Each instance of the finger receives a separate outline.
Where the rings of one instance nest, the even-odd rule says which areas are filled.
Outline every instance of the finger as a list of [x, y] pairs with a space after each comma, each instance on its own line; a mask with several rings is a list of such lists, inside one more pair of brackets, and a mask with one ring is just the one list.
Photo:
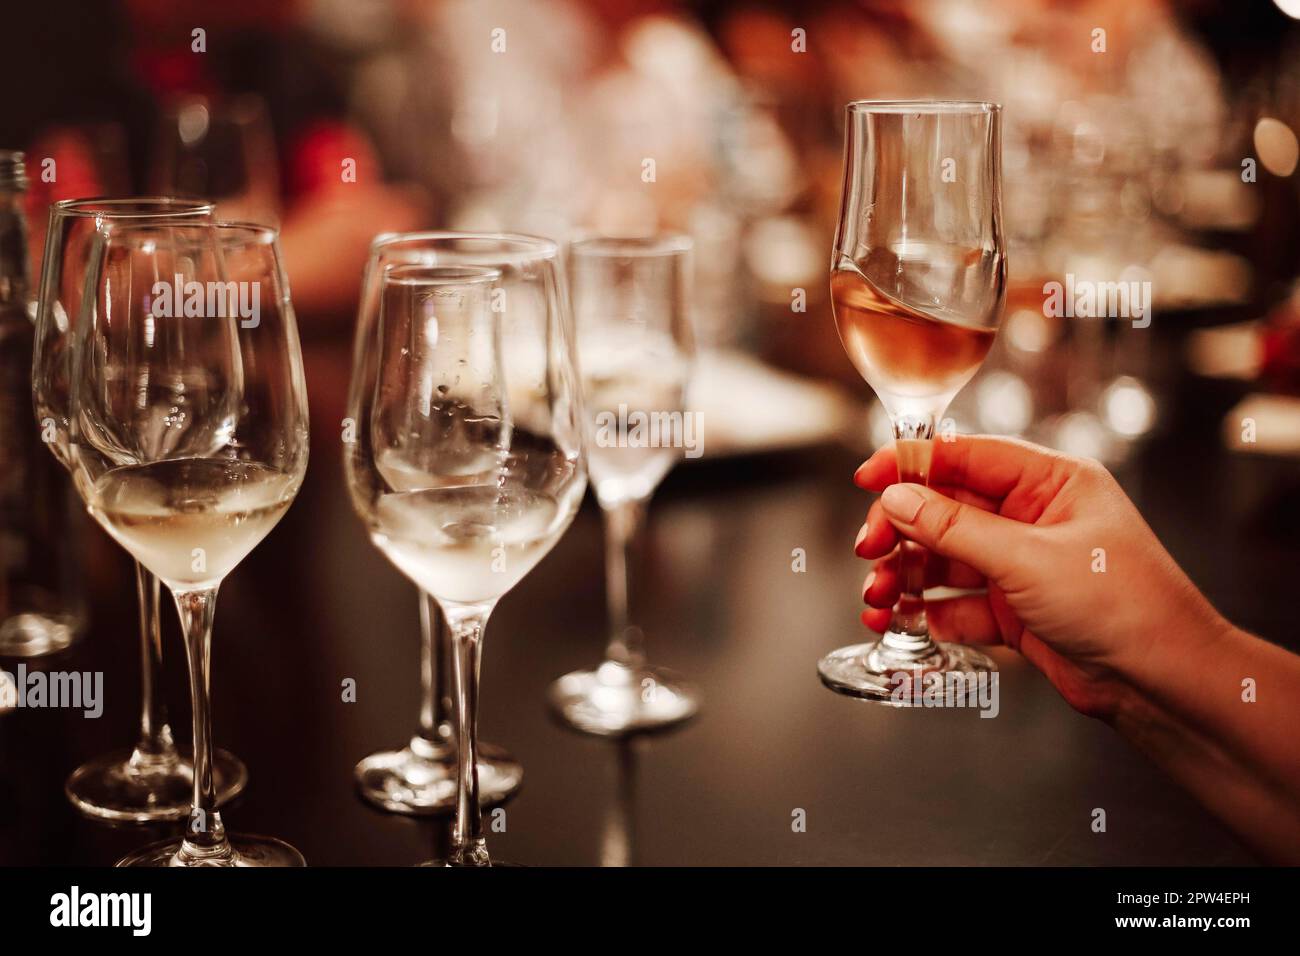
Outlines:
[[948, 497], [958, 501], [964, 504], [968, 504], [996, 514], [1000, 512], [1001, 500], [990, 497], [962, 486], [949, 484], [930, 482], [929, 487]]
[[[866, 523], [859, 530], [853, 547], [857, 556], [866, 559], [879, 559], [893, 551], [898, 544], [898, 535], [894, 525], [890, 522], [878, 500], [870, 507]], [[976, 493], [961, 488], [941, 487], [935, 490], [964, 504], [969, 504], [996, 513], [998, 509], [998, 504]]]
[[965, 595], [958, 597], [926, 602], [926, 618], [933, 636], [940, 641], [968, 644], [1002, 644], [1001, 633], [985, 595]]
[[1013, 561], [1026, 562], [1025, 547], [1035, 542], [1033, 526], [996, 515], [974, 506], [961, 503], [920, 485], [907, 483], [893, 485], [886, 489], [879, 501], [891, 522], [906, 536], [938, 554], [965, 563], [995, 582], [1003, 580], [1011, 570]]
[[890, 553], [896, 547], [898, 540], [897, 531], [888, 519], [878, 499], [869, 509], [867, 519], [855, 542], [855, 552], [859, 557], [869, 559], [880, 558]]
[[882, 609], [891, 609], [897, 602], [900, 594], [899, 579], [895, 562], [882, 561], [867, 575], [863, 585], [863, 601], [872, 607]]
[[[985, 595], [966, 595], [927, 603], [927, 618], [933, 635], [939, 640], [956, 643], [991, 645], [1003, 643], [1001, 634]], [[892, 609], [872, 607], [861, 613], [861, 621], [872, 631], [883, 634], [888, 628], [892, 617]]]
[[861, 620], [865, 626], [876, 633], [883, 634], [888, 628], [892, 615], [892, 611], [888, 609], [879, 609], [871, 608], [861, 613]]
[[[894, 552], [877, 562], [864, 582], [863, 589], [864, 602], [874, 607], [887, 608], [896, 604], [901, 594], [901, 581], [897, 548]], [[984, 577], [976, 571], [963, 563], [934, 554], [926, 554], [925, 587], [981, 588], [987, 585]]]
[[856, 470], [853, 481], [861, 488], [879, 492], [889, 484], [898, 480], [897, 471], [897, 464], [894, 446], [890, 443], [879, 448]]
[[[929, 477], [933, 486], [953, 485], [966, 488], [992, 499], [1002, 499], [1021, 483], [1038, 484], [1067, 456], [1020, 440], [987, 436], [959, 436], [934, 442]], [[865, 489], [880, 491], [897, 480], [897, 459], [892, 445], [877, 450], [855, 473], [854, 481]]]

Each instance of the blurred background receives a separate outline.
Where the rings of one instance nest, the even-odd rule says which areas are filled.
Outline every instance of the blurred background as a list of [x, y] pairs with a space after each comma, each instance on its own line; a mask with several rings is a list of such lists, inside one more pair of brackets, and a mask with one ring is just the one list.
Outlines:
[[[566, 239], [582, 232], [686, 231], [695, 238], [695, 319], [702, 350], [692, 401], [705, 417], [705, 461], [683, 463], [661, 494], [664, 514], [648, 545], [654, 577], [642, 617], [667, 635], [666, 660], [755, 685], [787, 665], [770, 656], [759, 676], [725, 655], [781, 647], [789, 637], [748, 602], [792, 602], [808, 607], [836, 595], [833, 609], [795, 621], [789, 647], [809, 709], [852, 705], [832, 700], [811, 673], [817, 655], [851, 637], [856, 626], [856, 568], [848, 550], [868, 501], [847, 486], [854, 463], [888, 437], [888, 421], [840, 349], [828, 303], [828, 268], [840, 190], [844, 103], [861, 98], [981, 98], [1002, 103], [1010, 289], [1003, 328], [991, 358], [950, 409], [951, 428], [1018, 436], [1102, 460], [1115, 472], [1177, 559], [1236, 623], [1293, 647], [1300, 640], [1291, 595], [1300, 559], [1300, 0], [10, 0], [1, 34], [0, 147], [25, 150], [33, 269], [38, 269], [47, 205], [56, 198], [147, 192], [210, 196], [226, 215], [278, 223], [304, 341], [315, 431], [306, 499], [286, 519], [288, 545], [262, 548], [249, 564], [266, 569], [313, 544], [367, 577], [370, 593], [348, 595], [342, 567], [301, 593], [297, 620], [345, 659], [348, 628], [371, 626], [376, 596], [407, 594], [350, 517], [338, 477], [351, 333], [365, 251], [376, 232], [423, 228], [510, 230]], [[561, 550], [569, 555], [519, 589], [541, 600], [574, 598], [572, 617], [555, 624], [551, 658], [514, 646], [527, 664], [519, 694], [581, 662], [600, 647], [599, 529], [587, 512]], [[1152, 283], [1152, 323], [1044, 315], [1044, 284], [1070, 276]], [[413, 714], [413, 595], [399, 610], [410, 642], [398, 644], [392, 708], [366, 726], [338, 730], [351, 742], [332, 785], [346, 795], [348, 764]], [[1188, 850], [1185, 827], [1107, 858], [1064, 843], [1074, 863], [1236, 859], [1226, 842]], [[983, 843], [948, 858], [961, 863], [1062, 858], [1050, 826], [1025, 846], [991, 852]], [[97, 573], [131, 629], [127, 560], [96, 533]], [[835, 571], [790, 590], [788, 560], [793, 544], [824, 543]], [[255, 583], [232, 599], [253, 620], [293, 624]], [[529, 747], [552, 752], [520, 719], [492, 715], [528, 764]], [[298, 673], [286, 650], [256, 648], [267, 673]], [[1164, 785], [1106, 778], [1164, 808]], [[231, 721], [240, 754], [256, 759], [257, 729]], [[729, 741], [687, 749], [691, 767], [704, 768]], [[775, 563], [731, 556], [771, 545]], [[344, 532], [311, 520], [324, 512], [347, 524]]]
[[[377, 231], [428, 228], [524, 231], [565, 239], [581, 231], [684, 230], [697, 240], [696, 322], [706, 355], [695, 400], [708, 413], [715, 453], [843, 437], [862, 449], [887, 426], [839, 348], [828, 310], [826, 273], [841, 181], [842, 104], [854, 98], [954, 97], [1005, 104], [1005, 207], [1011, 242], [1011, 294], [998, 352], [951, 412], [956, 428], [1021, 435], [1120, 467], [1176, 414], [1171, 373], [1251, 382], [1257, 391], [1234, 418], [1199, 422], [1239, 453], [1297, 454], [1300, 424], [1293, 405], [1266, 397], [1300, 390], [1295, 277], [1300, 268], [1296, 131], [1300, 124], [1300, 6], [1292, 0], [1043, 0], [670, 3], [627, 0], [299, 0], [283, 3], [134, 0], [98, 3], [47, 2], [11, 4], [4, 59], [15, 78], [0, 114], [0, 144], [28, 152], [33, 259], [38, 259], [47, 203], [58, 198], [134, 192], [209, 196], [227, 216], [279, 222], [301, 322], [311, 347], [318, 420], [337, 421], [347, 340], [367, 244]], [[1156, 318], [1153, 329], [1043, 316], [1043, 283], [1065, 278], [1150, 281]], [[1256, 441], [1241, 441], [1241, 417], [1257, 420]], [[798, 380], [770, 375], [773, 366], [805, 376]]]

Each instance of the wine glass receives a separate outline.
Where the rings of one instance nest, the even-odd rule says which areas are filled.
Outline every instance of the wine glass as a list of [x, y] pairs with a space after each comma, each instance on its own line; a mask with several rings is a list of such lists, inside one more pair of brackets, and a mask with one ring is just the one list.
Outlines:
[[[391, 262], [373, 277], [379, 301], [377, 324], [359, 328], [348, 414], [357, 432], [345, 451], [346, 474], [355, 505], [377, 547], [424, 592], [436, 599], [452, 632], [458, 763], [456, 817], [447, 865], [476, 866], [490, 863], [481, 823], [476, 734], [479, 663], [485, 625], [495, 604], [549, 552], [576, 514], [587, 481], [582, 452], [581, 400], [555, 243], [522, 237], [444, 236], [435, 244], [451, 254], [433, 264]], [[496, 266], [458, 264], [457, 250], [497, 262]]]
[[[451, 635], [435, 599], [423, 591], [419, 594], [421, 635], [421, 704], [417, 729], [406, 745], [396, 750], [376, 752], [360, 760], [353, 771], [358, 790], [366, 800], [390, 812], [416, 815], [442, 813], [455, 807], [457, 788], [457, 751], [451, 681]], [[501, 803], [516, 792], [522, 784], [523, 767], [504, 750], [489, 743], [479, 743], [477, 759], [480, 803], [486, 805]]]
[[[69, 199], [51, 204], [36, 315], [32, 379], [35, 411], [44, 441], [61, 464], [70, 469], [69, 432], [72, 343], [80, 314], [93, 298], [85, 286], [93, 270], [98, 229], [120, 223], [141, 225], [160, 220], [203, 222], [212, 218], [211, 203], [162, 197]], [[136, 571], [142, 665], [140, 730], [135, 747], [97, 757], [74, 770], [64, 786], [67, 797], [82, 812], [93, 817], [120, 822], [157, 822], [183, 819], [189, 813], [193, 766], [177, 752], [161, 692], [162, 668], [158, 579], [137, 560]], [[239, 760], [224, 750], [215, 750], [212, 761], [219, 805], [237, 796], [247, 784], [247, 771]]]
[[592, 238], [570, 245], [569, 267], [588, 431], [588, 459], [592, 485], [604, 518], [606, 547], [606, 586], [610, 631], [604, 660], [596, 669], [571, 672], [551, 684], [550, 701], [560, 716], [576, 729], [601, 736], [662, 729], [690, 718], [698, 710], [699, 694], [675, 673], [647, 665], [641, 631], [629, 623], [628, 560], [643, 526], [646, 506], [654, 490], [683, 453], [686, 439], [696, 439], [684, 403], [694, 349], [689, 313], [689, 283], [692, 243], [686, 236], [668, 235], [644, 238]]
[[[957, 392], [971, 379], [988, 353], [1003, 313], [1006, 282], [1006, 259], [1001, 210], [1001, 106], [976, 102], [860, 101], [847, 105], [844, 183], [830, 277], [833, 310], [843, 346], [861, 375], [876, 392], [892, 421], [900, 481], [927, 484], [936, 424]], [[901, 595], [887, 631], [878, 641], [841, 648], [822, 658], [817, 668], [824, 683], [838, 693], [888, 703], [905, 679], [936, 672], [980, 673], [998, 669], [989, 657], [973, 647], [933, 641], [926, 621], [924, 595], [925, 552], [912, 541], [899, 543]]]
[[[405, 747], [374, 753], [360, 760], [353, 771], [359, 792], [366, 800], [388, 811], [409, 814], [441, 813], [455, 806], [458, 759], [450, 675], [452, 662], [451, 634], [433, 596], [420, 592], [421, 647], [421, 704], [417, 730]], [[374, 241], [365, 274], [357, 326], [358, 362], [363, 353], [359, 342], [373, 335], [379, 319], [381, 276], [393, 264], [436, 264], [491, 265], [538, 253], [541, 248], [534, 240], [441, 232], [383, 234]], [[480, 803], [488, 805], [504, 801], [522, 786], [523, 768], [512, 756], [495, 744], [479, 742], [477, 756]]]
[[217, 805], [212, 763], [210, 652], [216, 599], [220, 583], [280, 520], [301, 487], [308, 456], [307, 404], [299, 342], [274, 230], [258, 225], [164, 220], [145, 223], [117, 222], [103, 226], [73, 349], [69, 449], [75, 483], [91, 514], [111, 536], [168, 586], [179, 612], [190, 674], [194, 745], [193, 803], [184, 837], [147, 845], [120, 860], [118, 866], [246, 866], [303, 865], [299, 852], [273, 838], [227, 834]]

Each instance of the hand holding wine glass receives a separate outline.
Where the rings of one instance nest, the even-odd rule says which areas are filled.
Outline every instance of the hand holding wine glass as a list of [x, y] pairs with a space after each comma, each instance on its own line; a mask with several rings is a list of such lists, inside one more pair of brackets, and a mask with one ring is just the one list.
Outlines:
[[[927, 484], [935, 425], [954, 396], [974, 376], [992, 344], [1005, 299], [1006, 263], [1000, 204], [1000, 107], [989, 103], [860, 101], [847, 105], [844, 185], [831, 274], [832, 303], [843, 346], [892, 418], [900, 480]], [[899, 546], [900, 595], [888, 627], [879, 642], [839, 648], [819, 661], [819, 675], [829, 688], [850, 696], [887, 703], [897, 688], [896, 676], [948, 671], [973, 672], [997, 670], [991, 658], [972, 647], [934, 642], [926, 619], [924, 598], [925, 554], [919, 545], [904, 540]]]
[[223, 580], [278, 522], [296, 496], [306, 470], [308, 434], [306, 396], [297, 331], [273, 229], [242, 224], [158, 220], [104, 224], [87, 289], [92, 298], [79, 320], [73, 354], [69, 452], [75, 483], [89, 510], [107, 532], [169, 588], [180, 614], [191, 680], [194, 745], [193, 804], [184, 838], [151, 844], [127, 856], [118, 865], [238, 866], [303, 865], [299, 852], [275, 838], [228, 835], [216, 804], [209, 689], [212, 628], [218, 589]]

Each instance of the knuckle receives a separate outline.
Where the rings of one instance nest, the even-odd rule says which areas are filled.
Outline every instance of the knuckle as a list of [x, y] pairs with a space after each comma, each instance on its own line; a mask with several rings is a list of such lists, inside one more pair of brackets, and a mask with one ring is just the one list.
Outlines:
[[959, 529], [962, 525], [962, 508], [958, 506], [949, 506], [942, 509], [936, 520], [934, 539], [936, 550], [942, 551], [949, 547], [959, 533]]

